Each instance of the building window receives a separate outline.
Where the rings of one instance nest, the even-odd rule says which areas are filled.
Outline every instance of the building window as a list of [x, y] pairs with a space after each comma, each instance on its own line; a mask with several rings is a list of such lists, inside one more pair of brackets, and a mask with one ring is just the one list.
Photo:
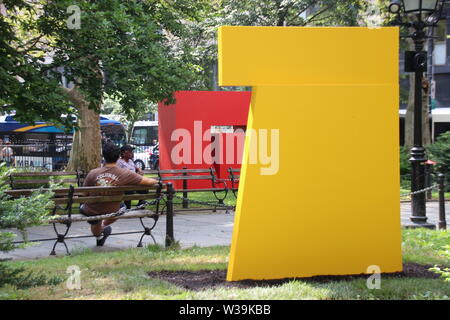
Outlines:
[[433, 54], [433, 61], [434, 65], [445, 65], [447, 62], [447, 42], [446, 44], [447, 37], [446, 22], [447, 21], [443, 20], [438, 23], [438, 24], [435, 30], [435, 36], [436, 36], [434, 49]]

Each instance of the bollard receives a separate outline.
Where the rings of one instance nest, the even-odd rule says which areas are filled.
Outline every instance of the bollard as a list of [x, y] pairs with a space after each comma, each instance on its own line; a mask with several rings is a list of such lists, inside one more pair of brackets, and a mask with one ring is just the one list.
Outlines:
[[439, 194], [439, 216], [438, 229], [442, 230], [446, 230], [446, 226], [445, 203], [445, 178], [444, 174], [440, 173], [438, 174]]
[[173, 225], [173, 199], [174, 193], [175, 193], [173, 188], [172, 183], [167, 183], [167, 197], [166, 210], [167, 214], [166, 215], [166, 235], [165, 244], [166, 248], [171, 246], [175, 243]]
[[[183, 191], [183, 196], [182, 207], [184, 208], [188, 208], [188, 193], [187, 191]], [[188, 190], [187, 179], [183, 179], [183, 190]], [[187, 172], [183, 172], [183, 176], [187, 176]], [[183, 167], [183, 170], [187, 170], [187, 167]]]

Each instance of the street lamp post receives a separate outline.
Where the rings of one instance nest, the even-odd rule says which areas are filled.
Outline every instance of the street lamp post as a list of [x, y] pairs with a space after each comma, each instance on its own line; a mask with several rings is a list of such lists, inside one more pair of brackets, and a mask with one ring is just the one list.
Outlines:
[[[443, 0], [392, 0], [389, 6], [389, 11], [397, 15], [400, 25], [411, 27], [415, 30], [410, 36], [414, 42], [415, 47], [415, 51], [409, 51], [405, 52], [405, 72], [415, 72], [414, 99], [414, 137], [413, 146], [410, 152], [410, 160], [412, 169], [411, 180], [412, 202], [411, 200], [412, 212], [410, 219], [412, 223], [409, 227], [420, 227], [435, 228], [434, 225], [427, 223], [426, 210], [426, 192], [413, 193], [425, 189], [425, 168], [426, 156], [425, 149], [422, 144], [423, 131], [422, 130], [422, 88], [423, 74], [426, 70], [427, 66], [427, 54], [423, 51], [424, 43], [427, 38], [425, 28], [436, 25], [440, 18], [443, 5]], [[400, 14], [403, 12], [411, 22], [406, 23], [402, 23]]]

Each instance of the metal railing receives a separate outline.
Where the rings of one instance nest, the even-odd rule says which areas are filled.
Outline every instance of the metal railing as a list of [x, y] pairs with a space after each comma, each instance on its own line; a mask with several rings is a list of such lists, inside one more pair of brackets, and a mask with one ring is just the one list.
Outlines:
[[11, 167], [30, 168], [37, 168], [48, 171], [59, 170], [63, 169], [67, 165], [69, 157], [70, 148], [67, 144], [61, 143], [42, 143], [40, 144], [4, 144], [0, 146], [0, 162], [5, 162], [7, 166]]
[[[445, 230], [447, 226], [446, 220], [445, 205], [445, 175], [440, 173], [436, 175], [437, 183], [429, 186], [423, 189], [407, 193], [400, 194], [400, 198], [401, 197], [409, 196], [422, 193], [430, 193], [431, 196], [431, 190], [437, 190], [438, 192], [439, 210], [439, 214], [438, 229]], [[431, 179], [428, 179], [429, 183], [431, 184]]]

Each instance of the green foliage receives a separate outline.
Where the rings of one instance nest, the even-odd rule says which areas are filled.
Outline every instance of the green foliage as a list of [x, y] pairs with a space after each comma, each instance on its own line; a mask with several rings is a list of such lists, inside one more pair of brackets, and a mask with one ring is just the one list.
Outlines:
[[151, 113], [157, 112], [157, 104], [149, 101], [142, 101], [125, 112], [122, 106], [115, 98], [105, 95], [105, 96], [102, 108], [104, 114], [114, 114], [120, 116], [120, 122], [125, 126], [128, 138], [128, 142], [132, 142], [130, 140], [132, 136], [132, 130], [135, 122], [140, 120], [144, 120], [146, 114]]
[[[430, 270], [436, 273], [441, 275], [441, 279], [442, 277], [446, 282], [450, 282], [450, 267], [440, 267], [436, 265], [432, 268], [430, 268]], [[450, 245], [445, 245], [442, 251], [441, 249], [438, 253], [439, 254], [450, 262]]]
[[[43, 224], [47, 218], [48, 212], [48, 208], [52, 203], [50, 199], [54, 194], [50, 192], [41, 192], [37, 191], [30, 196], [17, 199], [11, 199], [5, 192], [8, 187], [8, 175], [14, 170], [6, 168], [4, 164], [0, 164], [0, 229], [11, 228], [17, 228], [21, 233], [25, 243], [21, 245], [15, 245], [13, 242], [15, 238], [15, 233], [0, 231], [0, 251], [5, 252], [27, 246], [27, 235], [26, 228]], [[60, 283], [63, 279], [56, 277], [49, 277], [44, 274], [40, 274], [36, 275], [32, 272], [25, 272], [25, 268], [21, 267], [9, 267], [0, 262], [0, 287], [7, 285], [14, 286], [19, 289], [24, 289], [35, 286], [46, 285], [54, 285]]]
[[406, 262], [413, 262], [423, 264], [436, 264], [448, 267], [449, 265], [449, 259], [442, 254], [446, 249], [450, 242], [450, 232], [443, 230], [430, 230], [423, 228], [418, 228], [416, 229], [403, 229], [402, 232], [403, 240], [402, 244], [403, 250], [403, 257]]
[[450, 190], [450, 131], [448, 131], [438, 137], [435, 142], [428, 147], [429, 158], [437, 162], [434, 169], [434, 172], [443, 173], [446, 178], [446, 190]]
[[224, 25], [266, 26], [295, 26], [318, 25], [358, 25], [358, 17], [360, 11], [365, 9], [365, 2], [357, 0], [338, 1], [334, 0], [257, 0], [225, 0], [221, 2], [222, 20]]
[[400, 173], [402, 176], [411, 174], [411, 164], [409, 160], [410, 156], [410, 152], [406, 147], [402, 146], [400, 148]]
[[410, 151], [402, 145], [400, 148], [400, 175], [401, 188], [409, 190], [411, 186], [411, 164], [409, 160], [410, 156]]
[[[181, 38], [190, 36], [185, 25], [197, 20], [209, 1], [204, 0], [196, 1], [179, 0], [175, 1], [105, 0], [98, 1], [76, 0], [43, 1], [9, 0], [2, 2], [8, 16], [0, 15], [0, 75], [3, 79], [0, 83], [0, 111], [16, 110], [18, 119], [22, 121], [41, 119], [58, 123], [62, 122], [69, 127], [72, 123], [69, 117], [59, 120], [60, 114], [76, 114], [77, 110], [70, 107], [76, 99], [60, 85], [63, 76], [81, 90], [84, 99], [90, 102], [90, 107], [98, 111], [105, 93], [118, 100], [127, 115], [145, 101], [155, 102], [165, 100], [171, 103], [173, 91], [192, 88], [198, 68], [191, 58], [191, 50], [182, 45]], [[67, 9], [75, 4], [80, 10], [80, 27], [69, 28], [68, 23], [74, 13], [68, 13]], [[72, 101], [68, 104], [66, 94]]]
[[105, 95], [103, 100], [102, 113], [103, 113], [107, 115], [113, 114], [118, 115], [120, 115], [122, 110], [122, 107], [118, 101], [112, 97], [111, 97], [106, 94]]
[[27, 289], [31, 287], [40, 286], [53, 286], [61, 283], [65, 280], [63, 278], [56, 276], [52, 277], [45, 274], [36, 274], [33, 272], [28, 271], [28, 273], [24, 267], [13, 267], [0, 263], [0, 288], [7, 285], [16, 287], [18, 289]]
[[48, 77], [45, 72], [41, 50], [35, 46], [40, 38], [33, 32], [34, 8], [25, 0], [6, 0], [2, 2], [8, 14], [5, 16], [0, 13], [0, 111], [5, 112], [17, 111], [16, 119], [26, 122], [31, 122], [44, 119], [70, 128], [73, 122], [68, 118], [60, 118], [60, 114], [74, 113], [59, 84], [57, 78]]
[[[27, 241], [27, 235], [26, 228], [43, 224], [46, 220], [48, 215], [48, 207], [52, 205], [51, 197], [53, 196], [53, 192], [43, 192], [37, 191], [28, 197], [23, 197], [16, 199], [11, 199], [5, 192], [8, 188], [7, 180], [11, 171], [2, 164], [0, 168], [0, 229], [11, 228], [17, 228], [22, 235], [24, 240]], [[12, 242], [16, 236], [11, 232], [0, 232], [0, 251], [9, 251], [22, 246], [14, 245]]]
[[[190, 48], [191, 55], [194, 65], [199, 66], [200, 77], [193, 85], [196, 90], [207, 90], [218, 89], [216, 82], [217, 48], [217, 28], [223, 25], [246, 26], [346, 26], [373, 25], [372, 16], [382, 26], [388, 18], [386, 7], [389, 0], [382, 0], [371, 2], [359, 0], [223, 0], [213, 2], [200, 13], [201, 19], [196, 23], [186, 25], [191, 36], [182, 39], [185, 48]], [[249, 90], [245, 87], [232, 87], [232, 90]], [[220, 90], [229, 90], [226, 87]]]
[[194, 76], [192, 66], [188, 64], [189, 57], [183, 50], [175, 50], [179, 38], [185, 36], [183, 23], [192, 20], [191, 14], [196, 7], [188, 9], [185, 1], [170, 2], [160, 1], [128, 1], [114, 0], [90, 1], [84, 0], [75, 3], [81, 9], [80, 29], [68, 29], [66, 25], [68, 7], [73, 4], [73, 0], [61, 0], [46, 3], [42, 9], [46, 14], [39, 17], [36, 26], [40, 32], [55, 39], [53, 61], [49, 68], [63, 67], [66, 78], [75, 83], [82, 91], [87, 101], [91, 102], [91, 107], [97, 109], [105, 93], [117, 100], [127, 114], [134, 107], [146, 100], [155, 102], [170, 99], [173, 91], [187, 89]]

